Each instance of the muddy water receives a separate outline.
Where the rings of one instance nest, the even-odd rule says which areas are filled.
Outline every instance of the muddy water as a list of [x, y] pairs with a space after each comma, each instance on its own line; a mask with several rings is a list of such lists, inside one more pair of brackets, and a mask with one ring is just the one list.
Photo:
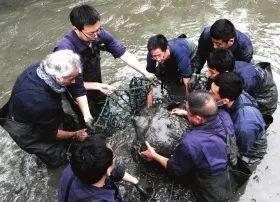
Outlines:
[[[164, 34], [168, 37], [174, 37], [184, 33], [192, 40], [197, 40], [203, 27], [212, 24], [217, 18], [228, 18], [235, 24], [237, 28], [250, 36], [254, 46], [254, 60], [259, 61], [267, 61], [272, 63], [274, 74], [278, 87], [280, 86], [280, 5], [279, 0], [245, 0], [241, 1], [219, 0], [172, 0], [140, 0], [136, 1], [128, 0], [63, 1], [45, 0], [41, 1], [29, 0], [25, 1], [15, 0], [0, 0], [0, 106], [2, 106], [9, 97], [10, 91], [18, 73], [28, 65], [43, 58], [47, 54], [51, 52], [54, 45], [67, 31], [71, 26], [68, 20], [68, 14], [72, 7], [82, 2], [95, 6], [101, 13], [103, 26], [127, 46], [128, 50], [136, 54], [139, 59], [145, 63], [147, 39], [153, 34], [160, 33]], [[54, 171], [48, 170], [42, 165], [37, 163], [35, 158], [21, 151], [1, 128], [0, 133], [0, 195], [1, 201], [55, 201], [59, 184], [60, 169]], [[278, 147], [280, 142], [279, 131], [280, 113], [279, 108], [274, 116], [275, 120], [269, 129], [271, 133], [268, 138], [268, 153], [248, 183], [244, 195], [240, 197], [240, 201], [280, 201], [280, 179], [278, 174], [280, 158]], [[121, 62], [106, 54], [102, 54], [102, 69], [104, 81], [111, 83], [127, 82], [136, 73]], [[129, 148], [135, 135], [134, 129], [129, 125], [125, 133], [119, 132], [112, 141], [119, 155], [119, 159], [124, 162], [133, 173], [139, 173], [130, 156]], [[159, 190], [157, 198], [163, 201], [168, 201], [171, 190], [170, 182], [166, 182], [166, 186]], [[120, 187], [126, 196], [134, 191], [125, 185]], [[185, 199], [189, 197], [188, 192], [184, 191], [180, 192], [181, 187], [175, 187], [179, 194], [186, 195]]]

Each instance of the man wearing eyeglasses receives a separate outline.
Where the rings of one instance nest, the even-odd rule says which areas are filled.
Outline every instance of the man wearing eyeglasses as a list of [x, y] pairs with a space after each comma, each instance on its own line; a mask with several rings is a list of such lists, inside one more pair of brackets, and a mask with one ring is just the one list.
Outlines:
[[83, 68], [83, 73], [77, 79], [76, 85], [72, 88], [69, 88], [71, 95], [77, 103], [87, 126], [92, 125], [93, 119], [91, 114], [95, 111], [100, 111], [100, 105], [96, 104], [104, 101], [104, 94], [111, 94], [115, 89], [114, 87], [103, 83], [102, 82], [100, 63], [100, 51], [106, 51], [112, 54], [114, 58], [119, 58], [149, 79], [153, 79], [154, 75], [146, 71], [144, 66], [137, 60], [135, 56], [128, 52], [123, 44], [116, 40], [111, 34], [101, 27], [100, 19], [100, 15], [96, 10], [96, 9], [88, 5], [80, 5], [73, 8], [70, 14], [70, 20], [74, 28], [68, 32], [57, 44], [54, 49], [54, 51], [65, 49], [69, 49], [80, 55]]

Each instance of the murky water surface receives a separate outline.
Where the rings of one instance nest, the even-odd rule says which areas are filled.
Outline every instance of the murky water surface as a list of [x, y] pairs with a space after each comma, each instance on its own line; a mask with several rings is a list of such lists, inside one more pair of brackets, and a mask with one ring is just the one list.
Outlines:
[[[280, 86], [280, 17], [279, 13], [280, 5], [279, 0], [247, 0], [241, 1], [219, 0], [166, 0], [162, 1], [156, 0], [110, 0], [76, 1], [47, 0], [41, 1], [29, 0], [25, 1], [15, 0], [0, 0], [0, 107], [4, 104], [7, 100], [16, 77], [26, 66], [43, 58], [47, 54], [51, 52], [55, 44], [71, 27], [68, 19], [68, 15], [72, 7], [83, 2], [95, 6], [101, 14], [103, 26], [124, 43], [129, 51], [135, 54], [144, 64], [146, 56], [146, 44], [149, 37], [154, 34], [161, 33], [169, 37], [175, 37], [183, 33], [196, 42], [204, 26], [210, 25], [219, 18], [229, 18], [237, 28], [250, 36], [254, 46], [254, 60], [259, 61], [267, 61], [272, 63], [274, 74], [278, 87]], [[0, 127], [0, 195], [1, 201], [55, 201], [59, 184], [59, 179], [62, 169], [48, 170], [33, 157], [20, 150], [7, 134]], [[278, 147], [280, 143], [279, 130], [279, 108], [274, 116], [275, 120], [269, 129], [271, 133], [268, 138], [268, 153], [249, 181], [244, 194], [238, 199], [242, 201], [280, 201], [280, 178], [278, 173], [280, 158]], [[145, 168], [140, 168], [133, 162], [129, 149], [135, 137], [135, 131], [130, 123], [124, 132], [119, 132], [111, 140], [116, 148], [120, 161], [124, 162], [131, 173], [139, 176], [143, 175]], [[105, 52], [102, 56], [102, 70], [104, 81], [110, 83], [128, 82], [136, 73], [119, 60], [115, 60]], [[160, 174], [157, 178], [163, 186], [156, 193], [155, 198], [162, 201], [167, 201], [171, 200], [170, 196], [178, 200], [192, 199], [190, 192], [171, 182]], [[139, 197], [132, 188], [123, 184], [120, 189], [129, 200], [134, 200]]]

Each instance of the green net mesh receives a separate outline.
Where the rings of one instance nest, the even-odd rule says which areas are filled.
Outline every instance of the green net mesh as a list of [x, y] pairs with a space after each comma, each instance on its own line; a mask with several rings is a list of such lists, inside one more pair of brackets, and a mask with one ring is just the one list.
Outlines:
[[134, 77], [131, 81], [127, 89], [119, 89], [114, 92], [114, 94], [107, 96], [103, 107], [99, 115], [97, 120], [94, 125], [95, 131], [107, 135], [112, 134], [116, 131], [124, 128], [131, 119], [139, 110], [145, 106], [146, 102], [146, 96], [148, 92], [151, 82], [143, 77]]

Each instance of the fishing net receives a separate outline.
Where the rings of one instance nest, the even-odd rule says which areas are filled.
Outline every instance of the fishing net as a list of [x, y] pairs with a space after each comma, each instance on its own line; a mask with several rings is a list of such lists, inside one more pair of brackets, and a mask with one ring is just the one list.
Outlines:
[[143, 77], [134, 77], [130, 82], [129, 86], [125, 89], [126, 88], [116, 90], [113, 95], [107, 96], [103, 107], [94, 125], [95, 132], [101, 133], [107, 135], [112, 135], [115, 131], [120, 130], [127, 126], [129, 122], [134, 115], [145, 106], [146, 102], [146, 97], [149, 90], [149, 86], [152, 85], [150, 81]]

